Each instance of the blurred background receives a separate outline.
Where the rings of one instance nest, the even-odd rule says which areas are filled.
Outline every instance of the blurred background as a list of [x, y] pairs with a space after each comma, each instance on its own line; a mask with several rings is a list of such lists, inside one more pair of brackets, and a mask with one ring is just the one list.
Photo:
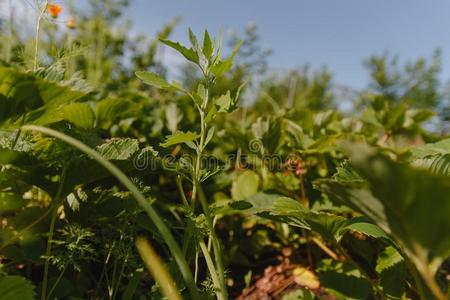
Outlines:
[[[215, 36], [222, 35], [229, 50], [239, 39], [246, 40], [238, 56], [238, 63], [246, 71], [239, 76], [250, 78], [253, 84], [248, 86], [243, 103], [255, 103], [260, 83], [277, 81], [286, 85], [286, 89], [303, 89], [295, 77], [302, 77], [317, 85], [316, 89], [328, 94], [318, 107], [337, 107], [345, 113], [353, 112], [362, 102], [361, 95], [377, 91], [399, 99], [407, 95], [413, 105], [436, 108], [442, 119], [446, 119], [448, 103], [448, 80], [450, 76], [450, 36], [445, 29], [450, 27], [450, 1], [437, 0], [432, 3], [417, 0], [379, 1], [362, 1], [356, 0], [338, 1], [244, 1], [212, 1], [202, 0], [192, 1], [160, 0], [156, 1], [136, 0], [57, 0], [49, 2], [63, 7], [61, 14], [46, 25], [52, 31], [46, 31], [48, 42], [52, 43], [59, 39], [62, 44], [72, 43], [79, 46], [78, 50], [85, 53], [102, 46], [102, 53], [92, 54], [98, 58], [104, 55], [110, 62], [109, 70], [102, 74], [98, 70], [87, 77], [93, 82], [104, 75], [124, 73], [119, 64], [130, 72], [140, 68], [164, 70], [167, 77], [187, 82], [193, 69], [174, 50], [157, 43], [157, 38], [166, 36], [186, 44], [188, 27], [199, 35], [206, 29]], [[4, 36], [3, 59], [11, 59], [9, 50], [32, 39], [38, 12], [36, 0], [0, 0], [0, 24]], [[442, 129], [444, 125], [436, 122], [434, 117], [434, 124], [429, 128]], [[27, 55], [27, 47], [13, 53]], [[85, 36], [92, 36], [91, 42]]]

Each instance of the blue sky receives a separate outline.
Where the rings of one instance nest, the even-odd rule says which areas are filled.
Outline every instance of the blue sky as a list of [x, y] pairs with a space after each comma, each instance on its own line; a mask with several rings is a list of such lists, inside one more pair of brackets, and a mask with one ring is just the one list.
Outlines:
[[269, 59], [270, 68], [285, 69], [309, 63], [315, 69], [326, 64], [335, 76], [336, 81], [357, 88], [366, 86], [368, 77], [363, 65], [363, 60], [372, 54], [381, 54], [386, 50], [397, 55], [403, 60], [410, 60], [420, 56], [431, 57], [433, 50], [438, 47], [442, 49], [444, 67], [442, 77], [444, 81], [450, 78], [450, 0], [444, 0], [304, 0], [229, 0], [225, 1], [203, 0], [132, 0], [132, 5], [127, 15], [132, 21], [136, 32], [152, 35], [167, 22], [178, 15], [184, 18], [171, 38], [185, 42], [187, 27], [192, 27], [196, 33], [200, 33], [206, 28], [213, 33], [233, 29], [239, 32], [250, 22], [255, 22], [259, 28], [262, 45], [272, 49], [273, 53]]

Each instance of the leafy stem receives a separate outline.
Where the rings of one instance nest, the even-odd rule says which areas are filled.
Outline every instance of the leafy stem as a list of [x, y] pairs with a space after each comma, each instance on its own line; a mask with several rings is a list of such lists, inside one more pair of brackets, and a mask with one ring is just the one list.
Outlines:
[[[201, 106], [197, 106], [199, 111], [200, 119], [200, 140], [198, 146], [196, 150], [196, 160], [194, 169], [194, 183], [192, 195], [192, 201], [194, 204], [197, 197], [198, 187], [195, 182], [200, 182], [201, 172], [202, 168], [201, 163], [204, 147], [205, 149], [205, 141], [207, 125], [205, 118], [206, 109], [209, 101], [209, 84], [207, 84], [205, 88], [205, 98]], [[205, 73], [205, 77], [207, 78], [207, 73]]]
[[[208, 122], [219, 112], [228, 113], [236, 109], [240, 86], [235, 96], [231, 98], [230, 91], [214, 100], [214, 106], [209, 105], [211, 101], [210, 89], [216, 78], [222, 75], [232, 67], [232, 61], [241, 44], [236, 46], [229, 58], [221, 59], [221, 43], [220, 38], [217, 46], [205, 30], [202, 46], [196, 36], [189, 29], [189, 38], [193, 47], [188, 48], [176, 42], [165, 40], [160, 41], [176, 50], [188, 60], [199, 67], [203, 75], [203, 81], [198, 84], [196, 91], [188, 92], [177, 82], [168, 83], [161, 75], [150, 72], [136, 72], [137, 76], [145, 83], [161, 89], [182, 93], [190, 97], [198, 111], [200, 119], [200, 133], [192, 132], [179, 132], [167, 137], [167, 141], [160, 146], [167, 147], [184, 143], [195, 150], [195, 161], [190, 168], [193, 186], [191, 200], [191, 209], [195, 212], [196, 200], [199, 198], [209, 232], [214, 254], [214, 264], [207, 246], [201, 241], [200, 246], [212, 279], [216, 287], [216, 294], [218, 299], [228, 299], [225, 281], [225, 271], [222, 257], [220, 241], [215, 231], [214, 224], [211, 216], [208, 202], [202, 189], [201, 182], [209, 175], [203, 176], [203, 170], [202, 161], [204, 150], [214, 133], [213, 128], [208, 129]], [[186, 201], [179, 177], [176, 181], [184, 204]], [[197, 273], [197, 255], [196, 257], [196, 275]]]
[[212, 245], [213, 245], [215, 261], [220, 283], [221, 290], [218, 294], [218, 299], [221, 295], [227, 300], [227, 290], [225, 280], [225, 270], [222, 258], [222, 253], [221, 248], [220, 241], [217, 235], [214, 227], [214, 223], [210, 213], [208, 204], [203, 190], [200, 185], [198, 185], [199, 191], [199, 196], [200, 200], [205, 216], [206, 220], [211, 236]]

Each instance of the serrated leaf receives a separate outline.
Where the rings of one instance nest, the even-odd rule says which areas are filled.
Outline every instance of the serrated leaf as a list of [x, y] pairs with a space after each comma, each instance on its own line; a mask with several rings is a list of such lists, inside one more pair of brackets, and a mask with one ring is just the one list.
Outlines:
[[[311, 211], [303, 206], [300, 202], [293, 199], [275, 194], [258, 193], [242, 201], [231, 202], [229, 206], [234, 209], [243, 209], [244, 212], [257, 215], [294, 226], [317, 232], [325, 238], [331, 241], [335, 241], [340, 238], [341, 233], [346, 225], [346, 218], [327, 213]], [[222, 213], [227, 213], [226, 209], [223, 208], [219, 210]], [[239, 203], [239, 208], [235, 206]]]
[[199, 57], [196, 51], [191, 48], [188, 48], [184, 46], [179, 43], [164, 39], [160, 39], [161, 42], [174, 49], [184, 56], [186, 59], [194, 63], [198, 64], [199, 62]]
[[6, 300], [35, 300], [35, 288], [33, 284], [24, 278], [19, 276], [4, 276], [0, 278], [0, 291], [1, 299]]
[[380, 279], [380, 286], [383, 291], [386, 295], [388, 299], [401, 299], [405, 289], [406, 273], [406, 265], [402, 257], [394, 247], [388, 246], [380, 254], [377, 261], [376, 270]]
[[122, 139], [117, 138], [106, 141], [107, 142], [97, 147], [96, 149], [105, 159], [112, 160], [124, 160], [128, 159], [138, 152], [139, 148], [139, 142], [134, 139], [128, 138]]
[[90, 96], [86, 93], [74, 90], [67, 86], [63, 86], [57, 83], [45, 80], [26, 73], [21, 72], [11, 68], [0, 67], [0, 124], [4, 127], [17, 128], [25, 124], [29, 124], [46, 125], [61, 121], [63, 118], [60, 108], [65, 105], [79, 101], [87, 100]]
[[332, 178], [337, 181], [343, 183], [362, 183], [365, 181], [364, 180], [351, 166], [347, 159], [346, 161], [342, 162], [336, 169], [337, 172], [334, 174]]
[[383, 252], [381, 252], [379, 257], [378, 258], [376, 268], [376, 272], [381, 273], [399, 263], [404, 262], [404, 261], [402, 257], [398, 251], [393, 247], [389, 246], [385, 248]]
[[72, 123], [76, 126], [80, 128], [87, 129], [91, 129], [94, 127], [95, 117], [94, 112], [88, 104], [82, 103], [72, 103], [67, 105], [62, 108], [63, 118], [68, 121]]
[[198, 138], [199, 134], [195, 132], [191, 132], [189, 131], [187, 132], [178, 132], [174, 134], [167, 137], [165, 142], [160, 144], [162, 147], [166, 147], [166, 148], [177, 144], [191, 142]]

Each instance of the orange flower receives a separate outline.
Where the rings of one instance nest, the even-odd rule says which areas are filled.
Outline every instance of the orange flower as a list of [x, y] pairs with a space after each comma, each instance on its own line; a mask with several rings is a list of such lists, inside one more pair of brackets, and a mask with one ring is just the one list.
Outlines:
[[56, 4], [49, 4], [47, 8], [48, 12], [54, 19], [58, 18], [58, 17], [62, 10], [62, 7], [60, 5]]

